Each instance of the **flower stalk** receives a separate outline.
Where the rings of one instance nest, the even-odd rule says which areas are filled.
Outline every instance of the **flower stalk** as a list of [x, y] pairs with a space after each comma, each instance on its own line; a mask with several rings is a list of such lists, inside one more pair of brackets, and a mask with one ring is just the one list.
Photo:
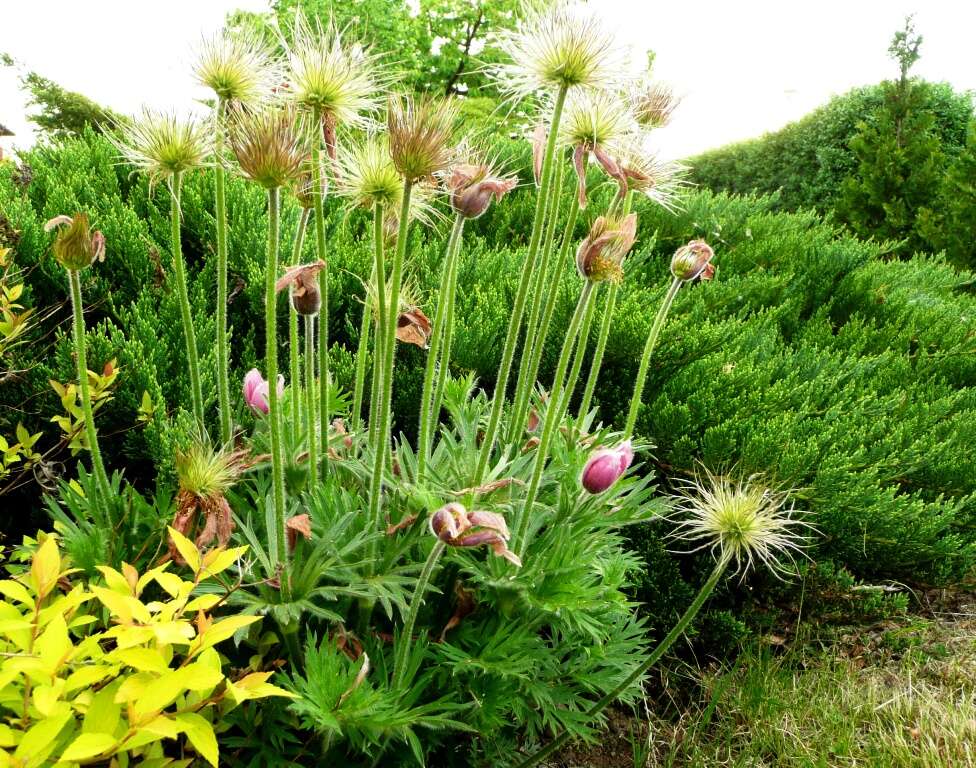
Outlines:
[[[267, 190], [268, 198], [268, 235], [266, 273], [265, 320], [266, 329], [265, 346], [265, 373], [270, 383], [278, 380], [277, 332], [277, 302], [276, 277], [278, 270], [278, 257], [280, 218], [280, 187], [272, 187]], [[272, 385], [269, 389], [268, 399], [269, 407], [269, 427], [271, 439], [271, 455], [274, 509], [277, 537], [278, 563], [287, 563], [287, 549], [284, 471], [284, 460], [281, 429], [280, 401], [277, 387]]]
[[537, 198], [529, 249], [521, 276], [504, 345], [494, 391], [489, 419], [474, 480], [479, 483], [488, 465], [500, 425], [502, 410], [505, 401], [509, 376], [521, 326], [528, 292], [539, 247], [552, 184], [552, 172], [559, 125], [569, 86], [563, 83], [557, 91], [543, 162], [539, 194]]
[[551, 388], [549, 406], [546, 410], [539, 444], [536, 448], [536, 454], [532, 472], [521, 514], [518, 520], [515, 537], [517, 555], [521, 558], [524, 554], [527, 546], [526, 535], [534, 504], [538, 494], [544, 468], [548, 458], [550, 446], [558, 425], [563, 387], [572, 352], [584, 318], [590, 304], [595, 283], [587, 279], [583, 287], [564, 341]]
[[170, 183], [171, 199], [171, 253], [187, 353], [187, 360], [191, 383], [192, 408], [196, 423], [201, 428], [205, 425], [204, 416], [204, 408], [196, 339], [189, 297], [181, 244], [181, 208], [180, 204], [182, 175], [179, 171], [172, 175]]
[[[318, 482], [318, 444], [316, 431], [315, 351], [315, 315], [304, 315], [305, 353], [304, 357], [305, 387], [304, 391], [306, 416], [309, 477], [309, 487], [314, 488]], [[292, 311], [292, 315], [297, 321], [297, 314]], [[296, 402], [296, 413], [301, 410]]]
[[[327, 474], [329, 441], [330, 372], [329, 359], [328, 300], [328, 266], [319, 273], [319, 286], [322, 302], [321, 316], [318, 337], [319, 379], [318, 399], [321, 455], [324, 464], [323, 469]], [[312, 110], [315, 133], [312, 145], [312, 179], [314, 193], [313, 202], [317, 258], [327, 263], [323, 198], [321, 154], [325, 139], [321, 108], [316, 105]], [[316, 436], [310, 431], [310, 442]]]
[[594, 294], [593, 298], [590, 302], [582, 322], [577, 341], [570, 371], [563, 389], [563, 395], [560, 402], [558, 422], [561, 422], [563, 417], [567, 412], [578, 380], [589, 339], [590, 330], [598, 299], [598, 294]]
[[439, 538], [435, 543], [424, 564], [415, 586], [395, 657], [393, 677], [393, 687], [395, 688], [402, 684], [406, 667], [409, 662], [413, 641], [413, 633], [416, 625], [416, 621], [429, 585], [431, 576], [446, 547], [446, 543]]
[[76, 365], [84, 417], [87, 442], [91, 454], [93, 471], [97, 489], [105, 502], [111, 498], [110, 486], [98, 442], [91, 400], [87, 366], [86, 343], [80, 275], [78, 270], [70, 269], [68, 271], [73, 313], [73, 331]]
[[[374, 206], [374, 265], [375, 283], [376, 329], [373, 356], [373, 370], [370, 401], [369, 436], [370, 444], [374, 450], [378, 450], [379, 440], [377, 436], [381, 421], [379, 410], [383, 385], [384, 337], [387, 321], [385, 261], [385, 214], [383, 203], [377, 202]], [[365, 365], [365, 352], [362, 345], [366, 342], [361, 340], [361, 359]], [[368, 303], [364, 311], [369, 313]]]
[[228, 294], [228, 225], [226, 207], [225, 172], [223, 161], [223, 136], [227, 104], [226, 100], [222, 97], [217, 100], [215, 150], [215, 207], [217, 251], [216, 344], [218, 402], [218, 413], [221, 441], [225, 446], [232, 442], [233, 426], [229, 378], [229, 347], [227, 314]]
[[628, 411], [627, 419], [624, 431], [624, 438], [632, 437], [636, 422], [648, 371], [649, 363], [669, 311], [683, 282], [680, 278], [674, 277], [651, 326], [643, 351], [633, 392]]
[[[289, 364], [290, 384], [296, 400], [294, 409], [295, 419], [298, 426], [302, 426], [302, 411], [297, 400], [302, 381], [301, 370], [298, 314], [294, 307], [290, 305], [289, 316]], [[291, 266], [298, 266], [301, 262], [301, 257], [307, 225], [312, 211], [303, 207], [300, 215], [295, 234], [292, 253]], [[315, 421], [308, 412], [305, 422], [308, 426], [309, 432], [309, 442], [311, 443], [315, 434], [313, 426]], [[306, 378], [304, 383], [306, 389], [313, 386], [314, 378]], [[315, 403], [313, 394], [313, 409]], [[306, 360], [306, 374], [308, 368]]]
[[465, 217], [458, 212], [447, 243], [439, 294], [436, 307], [433, 332], [427, 358], [422, 394], [418, 441], [417, 469], [418, 481], [423, 477], [425, 466], [430, 454], [433, 433], [439, 414], [439, 402], [435, 411], [434, 397], [439, 383], [439, 371], [449, 366], [449, 350], [444, 348], [445, 338], [453, 324], [454, 287], [456, 283], [456, 264], [461, 243]]

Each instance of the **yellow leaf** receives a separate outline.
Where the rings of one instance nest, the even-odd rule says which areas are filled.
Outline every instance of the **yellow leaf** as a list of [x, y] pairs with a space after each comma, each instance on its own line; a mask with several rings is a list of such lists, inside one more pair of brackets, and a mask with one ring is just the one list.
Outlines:
[[190, 623], [183, 621], [173, 621], [155, 624], [150, 628], [159, 644], [169, 644], [186, 645], [190, 643], [194, 636], [194, 629]]
[[116, 667], [97, 665], [89, 665], [81, 668], [72, 673], [66, 680], [65, 691], [69, 693], [76, 690], [89, 687], [100, 682], [107, 677], [116, 674], [118, 670]]
[[20, 765], [41, 765], [53, 751], [56, 746], [56, 739], [61, 731], [71, 718], [71, 710], [65, 710], [54, 716], [48, 717], [35, 723], [23, 736], [13, 756], [27, 761]]
[[117, 743], [114, 737], [104, 733], [83, 733], [74, 740], [61, 755], [61, 761], [78, 761], [93, 758], [114, 749]]
[[120, 703], [115, 701], [116, 690], [120, 687], [118, 683], [113, 683], [96, 692], [87, 709], [82, 726], [82, 733], [101, 733], [114, 735], [119, 725], [121, 717], [121, 708]]
[[179, 532], [170, 526], [168, 529], [169, 535], [178, 551], [187, 564], [196, 574], [200, 569], [200, 553], [193, 543]]
[[174, 718], [179, 721], [188, 740], [195, 750], [213, 766], [217, 768], [219, 755], [217, 741], [210, 723], [200, 715], [195, 713], [181, 713]]
[[143, 603], [130, 595], [124, 595], [102, 587], [92, 587], [92, 591], [114, 617], [125, 623], [130, 623], [134, 621], [144, 624], [149, 624], [152, 620], [150, 613]]
[[148, 672], [163, 673], [168, 671], [168, 664], [163, 658], [159, 651], [151, 648], [139, 647], [118, 649], [108, 654], [105, 658], [106, 662], [124, 664], [142, 672]]
[[53, 685], [40, 685], [34, 688], [32, 692], [32, 699], [34, 705], [43, 717], [48, 717], [55, 713], [60, 698], [65, 688], [65, 681], [55, 678]]
[[147, 722], [140, 725], [138, 729], [157, 735], [161, 737], [174, 739], [178, 737], [179, 733], [183, 730], [178, 722], [172, 718], [164, 715], [160, 715]]
[[148, 685], [155, 681], [155, 676], [150, 673], [137, 673], [137, 674], [127, 676], [119, 686], [113, 698], [114, 702], [119, 704], [136, 702], [143, 694]]
[[236, 631], [261, 619], [257, 616], [232, 616], [212, 624], [207, 628], [205, 633], [198, 636], [195, 649], [191, 654], [212, 646], [232, 636]]
[[221, 596], [213, 594], [206, 594], [192, 600], [185, 606], [184, 610], [188, 612], [194, 612], [199, 610], [208, 611], [221, 601]]
[[195, 691], [206, 691], [214, 688], [224, 679], [224, 675], [220, 669], [214, 669], [208, 665], [199, 662], [195, 662], [183, 668], [185, 677], [184, 685], [188, 690]]
[[0, 594], [25, 605], [33, 611], [35, 605], [35, 601], [31, 596], [29, 591], [21, 583], [11, 580], [0, 580]]
[[136, 587], [137, 594], [142, 592], [142, 591], [149, 582], [156, 578], [157, 574], [164, 572], [169, 566], [171, 561], [168, 561], [162, 565], [152, 569], [146, 572], [138, 579]]
[[15, 743], [14, 731], [8, 726], [4, 724], [0, 724], [0, 748], [14, 747]]
[[185, 582], [175, 574], [160, 572], [155, 577], [157, 582], [171, 597], [176, 598], [180, 596], [183, 586]]
[[108, 566], [100, 565], [96, 569], [102, 573], [108, 588], [117, 593], [124, 595], [131, 595], [132, 591], [125, 577], [116, 570]]
[[71, 642], [68, 635], [67, 625], [61, 615], [56, 615], [35, 643], [34, 650], [48, 672], [53, 674], [67, 658], [72, 648]]
[[56, 539], [50, 535], [34, 554], [31, 567], [31, 572], [38, 595], [43, 598], [51, 591], [56, 583], [60, 573], [61, 562]]
[[170, 704], [182, 693], [186, 690], [184, 672], [180, 670], [175, 670], [163, 674], [148, 684], [134, 703], [135, 712], [139, 715], [143, 715], [162, 710]]
[[238, 547], [225, 550], [218, 549], [214, 549], [210, 551], [205, 555], [202, 563], [204, 575], [215, 576], [230, 567], [241, 556], [247, 551], [247, 546], [243, 547]]

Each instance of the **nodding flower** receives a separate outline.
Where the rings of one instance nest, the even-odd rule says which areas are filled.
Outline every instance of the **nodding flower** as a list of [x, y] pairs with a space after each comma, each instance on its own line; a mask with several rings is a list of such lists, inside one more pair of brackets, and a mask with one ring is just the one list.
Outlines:
[[317, 278], [318, 273], [326, 267], [326, 263], [322, 260], [289, 268], [281, 278], [275, 283], [275, 292], [282, 291], [285, 287], [289, 287], [291, 303], [297, 313], [304, 316], [317, 315], [321, 307], [322, 300]]
[[612, 449], [601, 449], [594, 452], [587, 462], [581, 474], [580, 481], [585, 490], [592, 494], [600, 493], [608, 489], [626, 472], [633, 460], [633, 451], [631, 441], [627, 440]]
[[410, 307], [399, 314], [395, 333], [398, 341], [415, 345], [426, 350], [428, 346], [428, 340], [431, 334], [431, 324], [429, 318], [417, 307]]
[[[245, 401], [250, 408], [257, 413], [269, 414], [269, 397], [270, 391], [268, 383], [256, 368], [252, 368], [244, 377], [243, 392]], [[279, 396], [283, 395], [285, 384], [284, 376], [279, 374], [277, 382], [277, 391]]]
[[488, 208], [493, 198], [498, 201], [516, 186], [518, 180], [513, 177], [504, 177], [497, 175], [490, 164], [463, 164], [453, 167], [447, 182], [453, 209], [462, 216], [469, 219], [475, 219], [481, 216]]
[[468, 512], [464, 506], [455, 502], [444, 505], [429, 517], [430, 530], [439, 539], [450, 546], [467, 548], [471, 547], [488, 546], [496, 556], [502, 557], [520, 568], [522, 563], [516, 554], [509, 550], [507, 544], [510, 534], [504, 519], [500, 514], [479, 510]]
[[714, 250], [704, 240], [693, 240], [678, 249], [673, 255], [670, 269], [675, 278], [684, 282], [690, 282], [696, 279], [709, 280], [714, 276], [714, 266], [711, 262], [714, 257]]
[[577, 269], [582, 277], [593, 282], [611, 281], [619, 283], [623, 275], [622, 263], [636, 239], [636, 214], [630, 214], [620, 219], [601, 216], [596, 219], [587, 236], [581, 243], [577, 251], [576, 258]]
[[44, 226], [45, 232], [60, 227], [67, 227], [59, 230], [53, 245], [53, 252], [56, 260], [66, 269], [72, 271], [79, 271], [88, 267], [96, 261], [103, 261], [105, 252], [105, 238], [101, 231], [91, 231], [87, 214], [82, 212], [72, 216], [60, 215], [49, 220]]

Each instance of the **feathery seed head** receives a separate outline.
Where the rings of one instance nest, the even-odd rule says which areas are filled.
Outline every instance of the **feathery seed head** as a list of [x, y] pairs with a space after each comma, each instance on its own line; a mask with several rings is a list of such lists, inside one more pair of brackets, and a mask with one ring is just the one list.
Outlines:
[[289, 107], [266, 107], [257, 111], [235, 110], [230, 125], [230, 144], [245, 176], [268, 190], [280, 187], [299, 178], [310, 157], [310, 150], [307, 134], [297, 122], [295, 110]]
[[583, 145], [591, 151], [596, 147], [606, 147], [618, 141], [634, 128], [634, 120], [623, 101], [615, 93], [604, 91], [585, 91], [575, 94], [568, 102], [559, 129], [559, 141], [562, 146], [571, 146]]
[[225, 30], [201, 42], [194, 72], [197, 81], [213, 91], [222, 101], [250, 105], [261, 104], [269, 99], [275, 86], [281, 82], [281, 74], [267, 45], [255, 35], [239, 31], [232, 32]]
[[376, 56], [360, 46], [344, 44], [341, 34], [334, 26], [324, 28], [316, 22], [315, 28], [298, 12], [292, 31], [292, 41], [287, 54], [290, 88], [294, 99], [301, 105], [318, 110], [334, 124], [362, 127], [367, 126], [369, 115], [379, 110], [380, 96], [387, 81], [377, 71]]
[[449, 165], [453, 157], [452, 141], [457, 114], [455, 103], [445, 99], [436, 99], [425, 95], [415, 96], [392, 96], [388, 104], [387, 119], [390, 155], [397, 170], [404, 179], [412, 183], [426, 179], [431, 179]]
[[186, 451], [177, 453], [175, 460], [175, 466], [180, 489], [199, 498], [222, 498], [235, 483], [243, 470], [246, 451], [222, 449], [214, 451], [210, 446], [200, 442], [193, 442]]
[[757, 563], [765, 566], [778, 576], [789, 574], [795, 554], [801, 553], [808, 539], [798, 529], [812, 529], [799, 516], [789, 499], [789, 493], [767, 488], [756, 475], [735, 481], [727, 477], [715, 475], [706, 470], [686, 483], [679, 494], [675, 495], [676, 511], [671, 518], [678, 524], [672, 538], [694, 545], [693, 551], [709, 548], [716, 558], [734, 565], [736, 570], [744, 576]]
[[391, 158], [388, 141], [384, 136], [371, 137], [360, 143], [340, 148], [337, 158], [336, 181], [336, 192], [348, 200], [353, 207], [373, 208], [377, 203], [383, 205], [388, 212], [399, 207], [403, 190], [403, 182]]
[[639, 125], [646, 129], [652, 129], [662, 127], [669, 123], [674, 111], [680, 102], [670, 87], [662, 83], [641, 78], [632, 85], [627, 94], [630, 107]]
[[192, 118], [182, 119], [171, 113], [163, 113], [144, 109], [141, 115], [123, 126], [119, 138], [112, 138], [113, 143], [119, 151], [123, 160], [148, 175], [151, 186], [161, 181], [170, 181], [175, 174], [181, 174], [205, 166], [211, 151], [208, 127]]
[[52, 248], [56, 260], [67, 270], [78, 271], [88, 267], [96, 261], [104, 261], [105, 239], [101, 231], [91, 231], [87, 214], [81, 211], [72, 217], [61, 215], [53, 218], [45, 224], [45, 232], [56, 228], [65, 227], [59, 230]]
[[626, 186], [621, 185], [621, 192], [633, 191], [641, 193], [670, 212], [674, 212], [681, 209], [677, 198], [684, 188], [689, 185], [685, 177], [687, 167], [677, 162], [659, 160], [637, 140], [632, 139], [620, 143], [615, 154], [615, 159]]
[[538, 90], [569, 89], [579, 87], [600, 88], [612, 84], [622, 69], [618, 50], [612, 37], [602, 26], [596, 16], [585, 16], [564, 2], [558, 2], [548, 9], [531, 15], [499, 43], [511, 62], [496, 67], [495, 76], [500, 87], [516, 98], [530, 95]]

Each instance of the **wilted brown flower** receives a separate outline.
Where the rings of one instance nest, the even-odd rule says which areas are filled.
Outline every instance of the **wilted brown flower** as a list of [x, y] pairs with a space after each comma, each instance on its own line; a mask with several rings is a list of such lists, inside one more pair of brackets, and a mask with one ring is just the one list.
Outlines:
[[94, 261], [103, 261], [105, 252], [105, 237], [99, 230], [91, 231], [87, 214], [83, 212], [72, 216], [60, 215], [49, 220], [45, 225], [45, 232], [58, 227], [67, 227], [58, 231], [53, 247], [54, 258], [66, 269], [73, 271], [79, 271], [90, 266]]
[[454, 167], [447, 182], [447, 186], [451, 195], [451, 203], [454, 210], [465, 218], [476, 219], [486, 211], [492, 199], [498, 201], [516, 186], [517, 178], [497, 176], [489, 164], [462, 164]]
[[431, 330], [431, 322], [419, 308], [415, 307], [400, 313], [397, 321], [396, 336], [398, 341], [415, 345], [423, 349], [427, 348]]
[[321, 295], [318, 284], [317, 276], [320, 271], [326, 268], [326, 263], [320, 259], [314, 262], [289, 268], [281, 278], [275, 283], [275, 291], [279, 292], [289, 286], [291, 302], [296, 312], [301, 315], [317, 315], [321, 306]]
[[520, 567], [522, 563], [516, 554], [510, 551], [507, 546], [510, 534], [504, 519], [500, 514], [479, 510], [468, 512], [464, 506], [456, 502], [451, 502], [442, 507], [431, 515], [429, 522], [432, 533], [448, 545], [456, 547], [467, 547], [489, 546], [495, 555], [502, 557]]
[[287, 543], [289, 552], [293, 552], [297, 544], [298, 538], [300, 535], [307, 541], [311, 541], [312, 532], [311, 529], [311, 520], [309, 514], [302, 514], [290, 517], [286, 522], [286, 529]]
[[577, 250], [576, 263], [580, 275], [593, 282], [619, 282], [623, 277], [622, 263], [636, 239], [636, 214], [630, 214], [622, 219], [600, 216], [593, 224], [590, 231]]

